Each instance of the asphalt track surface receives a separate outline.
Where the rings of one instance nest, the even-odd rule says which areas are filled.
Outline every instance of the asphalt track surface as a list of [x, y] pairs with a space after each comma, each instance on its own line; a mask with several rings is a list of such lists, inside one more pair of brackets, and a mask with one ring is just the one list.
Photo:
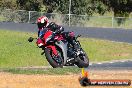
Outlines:
[[89, 69], [94, 69], [99, 70], [97, 69], [102, 70], [127, 70], [125, 69], [130, 70], [132, 70], [132, 60], [127, 60], [125, 61], [114, 61], [102, 63], [96, 63], [90, 64]]
[[[109, 62], [97, 63], [90, 63], [89, 67], [85, 69], [88, 70], [132, 70], [132, 60], [126, 60], [124, 61], [113, 61]], [[41, 70], [44, 70], [48, 68], [53, 68], [50, 66], [36, 66], [38, 67], [34, 66], [32, 67], [19, 67], [16, 69], [21, 69], [25, 70], [23, 69], [28, 70], [39, 70], [37, 69]], [[65, 67], [64, 65], [64, 68], [71, 67], [76, 67], [79, 68], [76, 66], [67, 66]]]
[[[81, 34], [82, 36], [82, 37], [97, 38], [101, 39], [105, 39], [113, 41], [121, 42], [132, 43], [132, 30], [126, 29], [108, 28], [91, 28], [93, 27], [86, 28], [82, 27], [84, 28], [80, 27], [70, 27], [64, 26], [66, 32], [67, 31], [73, 31], [77, 34]], [[37, 32], [37, 25], [35, 24], [21, 23], [5, 22], [0, 22], [0, 29], [6, 29], [19, 31], [30, 32]]]
[[[123, 29], [119, 29], [105, 28], [89, 28], [73, 27], [66, 27], [65, 25], [64, 29], [65, 27], [65, 31], [73, 31], [77, 34], [81, 34], [83, 38], [84, 37], [97, 38], [101, 39], [105, 39], [113, 41], [122, 42], [124, 42], [132, 44], [132, 30]], [[112, 62], [100, 63], [90, 64], [89, 68], [92, 69], [131, 69], [132, 71], [132, 60], [127, 60], [125, 61]], [[37, 32], [37, 28], [36, 24], [21, 23], [5, 22], [0, 22], [0, 29], [5, 29], [18, 31], [29, 32]]]

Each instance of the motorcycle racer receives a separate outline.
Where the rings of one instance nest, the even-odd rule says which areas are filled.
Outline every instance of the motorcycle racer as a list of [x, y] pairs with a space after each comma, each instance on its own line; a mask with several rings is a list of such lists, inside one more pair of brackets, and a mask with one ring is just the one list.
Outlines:
[[54, 68], [66, 66], [72, 66], [76, 65], [80, 68], [84, 67], [88, 67], [89, 65], [89, 59], [87, 55], [84, 50], [83, 50], [79, 41], [78, 42], [78, 37], [80, 37], [80, 35], [75, 36], [74, 32], [64, 32], [64, 28], [61, 26], [60, 26], [53, 22], [49, 22], [48, 18], [46, 16], [42, 16], [37, 19], [38, 33], [38, 38], [33, 38], [31, 37], [27, 40], [30, 42], [31, 42], [35, 39], [37, 39], [36, 43], [38, 47], [42, 49], [42, 51], [41, 55], [44, 55], [45, 53], [45, 56], [50, 65]]
[[73, 46], [75, 46], [75, 44], [74, 40], [75, 36], [74, 32], [64, 32], [64, 28], [61, 26], [60, 26], [53, 22], [49, 22], [48, 18], [46, 16], [42, 16], [37, 19], [38, 33], [38, 38], [36, 44], [39, 46], [37, 47], [41, 47], [43, 44], [43, 35], [44, 31], [49, 30], [53, 31], [55, 35], [56, 34], [63, 33], [64, 35]]

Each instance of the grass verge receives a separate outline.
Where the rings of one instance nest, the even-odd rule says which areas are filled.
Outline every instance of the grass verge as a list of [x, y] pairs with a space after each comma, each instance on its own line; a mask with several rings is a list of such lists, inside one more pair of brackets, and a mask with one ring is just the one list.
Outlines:
[[81, 71], [81, 69], [76, 67], [67, 67], [63, 68], [46, 68], [42, 70], [43, 69], [35, 69], [37, 70], [31, 69], [18, 69], [14, 68], [8, 69], [4, 69], [1, 71], [8, 72], [15, 74], [30, 74], [28, 75], [33, 74], [42, 74], [55, 75], [64, 75], [75, 74], [79, 74]]
[[46, 65], [48, 64], [44, 57], [44, 56], [41, 55], [42, 50], [38, 48], [37, 47], [35, 43], [36, 42], [30, 43], [27, 41], [30, 36], [36, 37], [37, 33], [36, 35], [31, 33], [19, 32], [3, 30], [0, 30], [0, 67], [3, 68], [8, 68], [28, 66], [41, 66]]
[[81, 38], [79, 39], [81, 42], [82, 48], [85, 50], [89, 57], [91, 62], [101, 62], [106, 61], [117, 60], [132, 59], [132, 44], [122, 43], [109, 41], [107, 40], [101, 40], [95, 39], [89, 38], [91, 39], [87, 38]]

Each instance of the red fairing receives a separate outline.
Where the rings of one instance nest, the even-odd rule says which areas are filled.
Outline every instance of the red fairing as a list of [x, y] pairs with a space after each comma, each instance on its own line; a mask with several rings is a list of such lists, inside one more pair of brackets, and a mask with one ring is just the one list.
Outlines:
[[57, 41], [64, 40], [64, 39], [63, 35], [57, 35], [59, 36], [55, 36], [55, 38]]
[[42, 40], [39, 38], [38, 38], [36, 42], [37, 45], [40, 46], [44, 45]]
[[[44, 38], [44, 43], [46, 44], [46, 39], [48, 39], [51, 35], [52, 37], [53, 32], [49, 30], [44, 34], [43, 40]], [[48, 48], [51, 48], [53, 52], [54, 55], [58, 55], [58, 53], [55, 46], [53, 45], [46, 45], [47, 49]]]
[[47, 48], [51, 48], [53, 52], [53, 54], [57, 56], [58, 54], [57, 50], [56, 50], [55, 46], [51, 45], [48, 45]]
[[48, 30], [44, 35], [43, 40], [44, 38], [44, 42], [46, 45], [46, 39], [50, 37], [53, 33], [52, 31]]
[[[49, 45], [45, 44], [47, 43], [47, 39], [51, 37], [53, 34], [54, 33], [50, 30], [47, 30], [44, 34], [43, 38], [44, 42], [40, 39], [38, 39], [36, 43], [37, 43], [39, 46], [42, 42], [44, 46], [51, 49], [52, 50], [54, 55], [58, 55], [58, 53], [55, 46], [51, 44], [52, 45], [47, 44]], [[63, 40], [64, 40], [64, 39], [63, 35], [56, 35], [54, 39], [58, 41]], [[49, 41], [50, 41], [50, 40], [49, 39]]]
[[39, 38], [38, 37], [36, 44], [38, 44], [43, 43], [41, 39]]

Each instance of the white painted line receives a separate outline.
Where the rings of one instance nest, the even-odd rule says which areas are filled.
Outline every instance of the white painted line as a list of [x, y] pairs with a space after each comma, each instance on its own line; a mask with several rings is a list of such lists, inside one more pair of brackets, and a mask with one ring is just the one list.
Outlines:
[[[114, 40], [107, 40], [109, 41], [117, 43], [121, 43], [122, 45], [122, 43], [132, 45], [132, 43], [124, 42], [119, 41], [117, 40], [118, 41]], [[106, 40], [108, 39], [103, 39]]]
[[108, 62], [111, 63], [115, 63], [113, 62]]
[[91, 65], [92, 65], [92, 63], [88, 64]]
[[112, 63], [121, 62], [132, 61], [132, 59], [124, 59], [122, 60], [115, 60], [109, 61], [97, 62], [93, 63], [95, 62], [91, 63], [93, 62], [90, 63], [95, 64], [101, 63], [102, 64], [108, 63]]
[[96, 63], [99, 64], [103, 64], [101, 63]]
[[119, 61], [122, 62], [127, 62], [125, 61]]

